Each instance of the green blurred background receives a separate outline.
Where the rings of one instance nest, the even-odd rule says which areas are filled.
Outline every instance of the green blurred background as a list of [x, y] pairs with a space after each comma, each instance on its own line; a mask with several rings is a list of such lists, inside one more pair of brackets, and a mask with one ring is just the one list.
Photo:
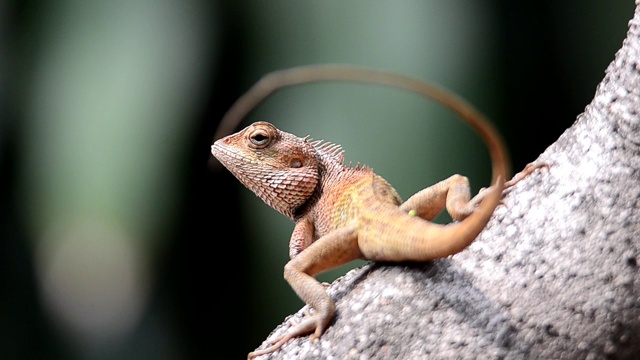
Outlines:
[[[507, 140], [515, 170], [533, 160], [569, 126], [592, 98], [596, 86], [623, 39], [634, 8], [633, 1], [338, 1], [123, 1], [0, 1], [0, 358], [93, 359], [239, 359], [256, 347], [283, 318], [303, 305], [282, 278], [292, 222], [267, 207], [226, 172], [213, 166], [208, 149], [218, 120], [240, 94], [269, 71], [310, 63], [347, 63], [389, 70], [439, 83], [468, 100], [497, 124]], [[246, 121], [269, 120], [286, 131], [343, 144], [347, 161], [366, 163], [393, 184], [404, 197], [454, 173], [469, 175], [475, 190], [488, 184], [490, 173], [486, 151], [475, 135], [447, 111], [414, 95], [375, 86], [323, 84], [285, 90], [272, 98]], [[347, 271], [343, 268], [321, 276], [327, 282]]]

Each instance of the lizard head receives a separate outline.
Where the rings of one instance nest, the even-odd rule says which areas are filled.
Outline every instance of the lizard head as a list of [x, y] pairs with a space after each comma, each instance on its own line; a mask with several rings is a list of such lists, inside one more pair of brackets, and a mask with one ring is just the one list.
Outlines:
[[217, 140], [212, 146], [211, 152], [234, 176], [268, 205], [283, 214], [293, 219], [296, 213], [307, 201], [313, 194], [319, 181], [319, 159], [316, 149], [306, 139], [279, 130], [273, 125], [267, 122], [255, 122], [239, 132]]

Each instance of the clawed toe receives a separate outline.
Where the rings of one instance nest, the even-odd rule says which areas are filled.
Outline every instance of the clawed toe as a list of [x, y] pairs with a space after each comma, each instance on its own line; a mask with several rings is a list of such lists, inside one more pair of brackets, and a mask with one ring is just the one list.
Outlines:
[[514, 175], [512, 179], [504, 183], [504, 189], [510, 188], [514, 186], [519, 182], [524, 179], [535, 171], [539, 169], [546, 169], [548, 172], [550, 168], [549, 164], [540, 162], [534, 162], [527, 164], [523, 170]]

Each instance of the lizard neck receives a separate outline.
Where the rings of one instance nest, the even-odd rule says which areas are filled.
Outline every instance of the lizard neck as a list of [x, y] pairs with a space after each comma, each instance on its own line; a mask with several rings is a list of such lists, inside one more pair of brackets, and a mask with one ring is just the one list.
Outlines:
[[341, 180], [345, 177], [344, 173], [349, 172], [350, 168], [346, 167], [341, 163], [322, 156], [322, 154], [318, 154], [318, 180], [317, 185], [312, 193], [307, 200], [292, 212], [292, 219], [296, 221], [310, 214], [316, 209], [319, 202], [326, 194], [332, 194], [334, 190], [331, 188], [342, 181]]

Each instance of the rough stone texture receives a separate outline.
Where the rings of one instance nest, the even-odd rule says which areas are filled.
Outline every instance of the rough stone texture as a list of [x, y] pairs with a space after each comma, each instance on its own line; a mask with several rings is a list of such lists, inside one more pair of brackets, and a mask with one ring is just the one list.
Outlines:
[[[336, 301], [337, 315], [332, 325], [318, 342], [312, 343], [305, 337], [289, 341], [280, 351], [259, 359], [486, 359], [636, 359], [640, 357], [640, 30], [639, 1], [626, 40], [607, 70], [592, 102], [565, 133], [540, 156], [539, 160], [551, 164], [550, 172], [538, 172], [517, 185], [505, 198], [505, 206], [499, 207], [488, 227], [468, 249], [450, 258], [422, 264], [369, 264], [351, 271], [331, 285], [329, 292]], [[269, 336], [284, 332], [310, 310], [306, 307], [290, 317]]]

